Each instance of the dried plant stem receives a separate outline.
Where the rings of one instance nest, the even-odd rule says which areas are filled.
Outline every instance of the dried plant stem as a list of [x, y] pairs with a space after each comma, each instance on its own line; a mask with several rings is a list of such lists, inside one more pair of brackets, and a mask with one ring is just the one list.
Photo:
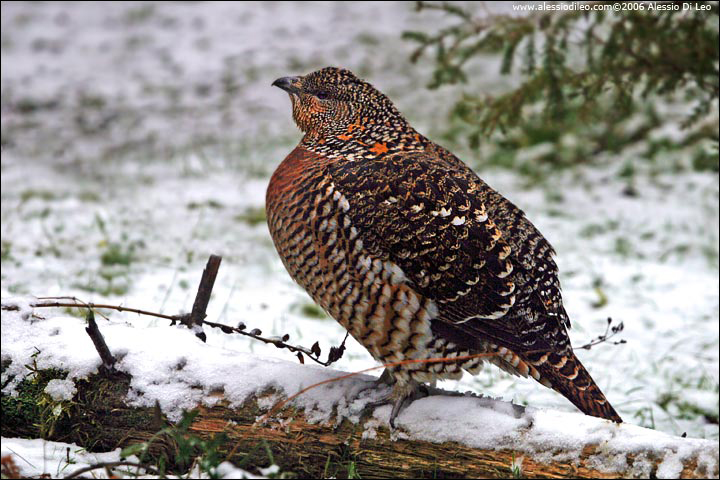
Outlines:
[[[58, 301], [48, 302], [44, 301], [30, 304], [31, 308], [59, 308], [63, 307], [76, 308], [87, 308], [92, 310], [103, 309], [109, 309], [121, 312], [126, 312], [135, 313], [141, 315], [152, 316], [165, 319], [178, 321], [183, 316], [179, 315], [168, 315], [144, 310], [126, 307], [119, 305], [101, 304], [84, 302], [74, 297], [36, 297], [40, 300], [65, 299], [70, 299], [73, 303]], [[19, 310], [18, 305], [6, 305], [2, 304], [2, 310], [11, 311], [15, 311]]]
[[159, 471], [150, 465], [135, 462], [123, 461], [118, 461], [114, 462], [103, 462], [95, 464], [77, 470], [63, 478], [67, 479], [76, 478], [85, 473], [102, 468], [109, 469], [124, 466], [141, 468], [154, 475], [159, 475]]

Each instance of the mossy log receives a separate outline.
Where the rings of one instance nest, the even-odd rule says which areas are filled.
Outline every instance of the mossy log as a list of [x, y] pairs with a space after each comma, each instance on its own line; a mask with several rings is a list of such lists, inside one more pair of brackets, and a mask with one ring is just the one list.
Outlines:
[[[633, 462], [637, 456], [655, 463], [651, 478], [661, 460], [649, 452], [628, 452], [624, 471], [611, 471], [600, 460], [599, 445], [587, 445], [578, 459], [566, 462], [551, 460], [541, 462], [526, 454], [508, 449], [482, 450], [452, 442], [438, 443], [398, 438], [385, 427], [375, 428], [375, 438], [362, 438], [366, 426], [345, 420], [338, 425], [309, 423], [302, 410], [287, 406], [270, 424], [259, 424], [255, 421], [267, 411], [258, 405], [268, 406], [270, 396], [276, 397], [274, 391], [265, 391], [251, 397], [239, 408], [230, 408], [219, 393], [214, 407], [200, 406], [189, 431], [206, 439], [222, 431], [227, 438], [219, 450], [229, 456], [230, 461], [251, 470], [271, 465], [271, 459], [284, 471], [301, 478], [344, 478], [355, 472], [363, 478], [508, 478], [518, 474], [526, 478], [612, 478], [633, 476]], [[159, 437], [155, 434], [170, 422], [163, 418], [158, 409], [130, 407], [125, 402], [130, 380], [128, 375], [120, 373], [110, 376], [96, 376], [78, 382], [78, 392], [63, 416], [49, 430], [41, 418], [30, 426], [26, 415], [15, 415], [9, 397], [3, 396], [2, 436], [45, 437], [53, 440], [71, 442], [98, 451], [109, 450], [151, 440], [151, 453], [164, 453], [171, 459], [176, 447], [170, 437]], [[697, 453], [683, 467], [682, 478], [700, 478], [717, 477], [718, 472], [698, 468]], [[557, 445], [547, 445], [548, 458], [560, 458], [562, 452]], [[521, 464], [521, 471], [512, 471], [513, 462]]]

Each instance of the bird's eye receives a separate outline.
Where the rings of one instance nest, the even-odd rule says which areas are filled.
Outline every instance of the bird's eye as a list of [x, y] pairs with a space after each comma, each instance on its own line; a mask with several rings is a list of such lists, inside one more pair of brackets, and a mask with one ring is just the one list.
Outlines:
[[322, 92], [318, 92], [316, 95], [317, 98], [323, 100], [329, 98], [329, 93], [324, 91], [320, 91]]

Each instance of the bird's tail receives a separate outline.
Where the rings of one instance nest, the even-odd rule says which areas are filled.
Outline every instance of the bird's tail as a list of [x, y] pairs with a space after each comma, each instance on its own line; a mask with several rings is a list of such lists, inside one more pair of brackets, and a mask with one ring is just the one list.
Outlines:
[[617, 413], [579, 360], [572, 351], [562, 353], [538, 353], [526, 354], [526, 362], [535, 368], [539, 374], [539, 382], [559, 392], [569, 400], [585, 414], [621, 423], [622, 419]]

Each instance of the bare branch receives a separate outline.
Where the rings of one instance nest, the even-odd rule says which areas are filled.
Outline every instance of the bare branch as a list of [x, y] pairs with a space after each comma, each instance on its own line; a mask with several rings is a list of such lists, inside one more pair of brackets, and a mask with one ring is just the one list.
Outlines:
[[114, 372], [114, 365], [117, 360], [111, 353], [99, 329], [95, 320], [93, 310], [89, 309], [87, 315], [88, 327], [85, 329], [92, 341], [99, 355], [103, 362], [103, 367], [109, 372]]
[[206, 341], [206, 336], [201, 327], [206, 316], [206, 312], [216, 277], [218, 272], [222, 257], [215, 255], [211, 255], [203, 272], [191, 314], [190, 315], [190, 321], [194, 330], [196, 335], [204, 342]]

